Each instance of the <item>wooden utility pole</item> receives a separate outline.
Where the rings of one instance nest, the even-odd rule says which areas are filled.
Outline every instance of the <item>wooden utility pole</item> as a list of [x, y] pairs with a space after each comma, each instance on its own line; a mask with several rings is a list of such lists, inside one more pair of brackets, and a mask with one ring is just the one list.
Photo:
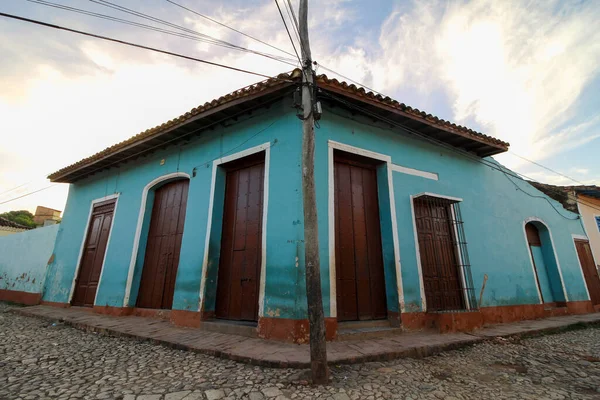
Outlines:
[[300, 0], [299, 15], [299, 30], [301, 43], [303, 76], [302, 83], [303, 124], [302, 161], [302, 180], [303, 196], [306, 281], [310, 335], [310, 352], [312, 380], [313, 384], [324, 384], [328, 382], [329, 372], [327, 364], [326, 342], [324, 316], [321, 288], [317, 214], [314, 175], [314, 152], [315, 144], [314, 121], [314, 79], [308, 33], [308, 0]]

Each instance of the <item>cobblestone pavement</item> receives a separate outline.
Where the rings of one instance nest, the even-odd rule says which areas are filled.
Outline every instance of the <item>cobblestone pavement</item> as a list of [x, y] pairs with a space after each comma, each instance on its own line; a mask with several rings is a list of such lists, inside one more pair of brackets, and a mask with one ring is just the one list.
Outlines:
[[332, 367], [332, 383], [327, 386], [311, 386], [306, 383], [306, 371], [260, 368], [190, 352], [175, 350], [130, 339], [109, 337], [80, 331], [57, 323], [7, 313], [8, 307], [0, 303], [0, 399], [123, 399], [128, 400], [271, 399], [275, 400], [320, 398], [337, 400], [360, 399], [580, 399], [600, 398], [600, 328], [591, 328], [529, 339], [509, 340], [502, 339], [420, 360], [404, 359], [391, 362]]

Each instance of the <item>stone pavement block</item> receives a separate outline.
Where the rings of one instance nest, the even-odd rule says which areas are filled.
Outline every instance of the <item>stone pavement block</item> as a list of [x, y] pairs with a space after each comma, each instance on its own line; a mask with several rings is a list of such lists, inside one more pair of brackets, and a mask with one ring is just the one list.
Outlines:
[[[96, 314], [88, 310], [74, 307], [66, 309], [46, 306], [35, 306], [15, 309], [15, 313], [55, 320], [61, 320], [80, 329], [89, 329], [109, 333], [137, 337], [172, 347], [191, 350], [258, 365], [277, 367], [305, 368], [309, 366], [309, 346], [279, 342], [173, 326], [168, 321], [136, 316], [116, 317]], [[331, 364], [344, 364], [368, 361], [386, 360], [402, 357], [423, 357], [443, 351], [473, 344], [496, 337], [528, 334], [563, 328], [575, 324], [600, 322], [600, 314], [585, 314], [579, 315], [554, 317], [545, 319], [489, 326], [470, 334], [460, 333], [441, 334], [429, 331], [411, 332], [382, 338], [328, 343], [328, 359]]]

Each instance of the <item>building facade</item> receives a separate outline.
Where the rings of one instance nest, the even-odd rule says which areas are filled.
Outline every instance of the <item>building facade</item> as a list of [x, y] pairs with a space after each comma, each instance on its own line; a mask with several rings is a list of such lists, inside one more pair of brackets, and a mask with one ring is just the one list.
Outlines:
[[[240, 321], [255, 327], [260, 337], [302, 342], [308, 337], [304, 256], [301, 158], [302, 124], [296, 114], [294, 100], [300, 79], [299, 70], [227, 95], [49, 176], [53, 181], [70, 183], [70, 190], [42, 297], [48, 305], [93, 307], [95, 311], [114, 314], [166, 313], [176, 325], [199, 326], [216, 321]], [[328, 338], [332, 339], [346, 321], [388, 320], [390, 325], [416, 329], [435, 325], [443, 331], [469, 329], [488, 322], [502, 322], [560, 314], [594, 312], [575, 246], [575, 239], [588, 239], [577, 216], [517, 177], [489, 156], [506, 151], [508, 144], [439, 119], [359, 88], [320, 75], [317, 80], [323, 112], [316, 134], [315, 168], [322, 289]]]

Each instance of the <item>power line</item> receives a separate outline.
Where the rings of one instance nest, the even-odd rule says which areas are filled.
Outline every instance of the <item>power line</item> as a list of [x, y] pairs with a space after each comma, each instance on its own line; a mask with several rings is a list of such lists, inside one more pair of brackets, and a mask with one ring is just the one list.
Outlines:
[[[359, 106], [355, 105], [327, 92], [321, 91], [319, 92], [325, 96], [340, 102], [351, 108], [355, 109], [384, 121], [391, 125], [405, 130], [425, 140], [445, 148], [462, 155], [476, 162], [480, 163], [505, 174], [526, 182], [528, 180], [539, 183], [535, 180], [523, 174], [517, 173], [489, 162], [479, 157], [462, 150], [460, 150], [446, 143], [430, 137], [385, 117], [381, 116]], [[588, 204], [580, 200], [576, 200], [581, 203], [597, 210], [600, 210], [594, 205]], [[550, 189], [551, 191], [565, 195], [566, 192]]]
[[295, 53], [301, 66], [302, 66], [302, 60], [298, 53], [295, 45], [289, 30], [283, 14], [281, 9], [277, 0], [274, 0], [277, 7], [287, 33], [290, 40]]
[[137, 44], [134, 43], [86, 32], [48, 23], [19, 16], [0, 12], [0, 16], [31, 23], [56, 29], [66, 31], [117, 43], [152, 51], [159, 53], [194, 61], [231, 70], [244, 73], [258, 76], [270, 79], [277, 79], [284, 80], [279, 78], [273, 78], [267, 75], [243, 69], [209, 61], [177, 53]]
[[300, 36], [298, 23], [294, 16], [293, 18], [292, 16], [293, 12], [288, 5], [289, 1], [287, 2], [283, 0], [285, 9], [292, 26], [292, 30], [294, 31], [295, 36], [299, 43], [301, 49], [301, 53], [302, 53], [302, 49], [305, 47], [303, 42]]
[[88, 0], [91, 2], [123, 12], [131, 15], [175, 28], [186, 32], [204, 37], [223, 44], [232, 48], [243, 49], [247, 51], [277, 59], [279, 56], [247, 49], [229, 42], [219, 39], [213, 37], [183, 26], [149, 15], [111, 2], [106, 0]]
[[0, 201], [0, 205], [8, 203], [21, 198], [26, 197], [33, 194], [43, 191], [52, 187], [56, 186], [58, 184], [52, 184], [50, 185], [32, 192], [27, 193], [17, 197], [1, 202]]
[[513, 155], [521, 159], [536, 165], [547, 170], [572, 181], [584, 186], [589, 186], [585, 184], [566, 175], [562, 173], [545, 166], [539, 163], [522, 156], [519, 155], [511, 151], [508, 151], [508, 153]]
[[0, 197], [1, 196], [12, 191], [20, 188], [24, 186], [29, 184], [30, 183], [34, 181], [32, 180], [25, 183], [21, 184], [17, 186], [7, 190], [0, 193]]
[[195, 33], [186, 33], [174, 31], [133, 21], [91, 11], [68, 6], [44, 0], [24, 0], [26, 1], [50, 7], [94, 17], [144, 29], [200, 42], [249, 53], [269, 58], [289, 65], [294, 66], [289, 60], [282, 57], [259, 52], [240, 46], [231, 44], [201, 33], [193, 31]]
[[176, 6], [186, 10], [192, 13], [208, 20], [219, 25], [235, 32], [265, 45], [279, 51], [291, 56], [294, 56], [294, 54], [275, 46], [255, 37], [229, 26], [212, 18], [198, 12], [175, 2], [171, 0], [165, 0], [168, 2]]
[[[548, 170], [554, 173], [569, 179], [580, 184], [585, 186], [585, 184], [543, 165], [518, 155], [511, 151], [508, 152], [524, 160], [532, 163]], [[384, 97], [389, 97], [368, 87], [365, 85], [339, 73], [331, 69], [321, 65], [321, 67], [346, 79], [373, 92], [378, 94]], [[573, 199], [583, 204], [600, 211], [600, 208], [597, 208], [595, 204], [587, 203], [581, 199], [575, 198], [567, 192], [563, 192], [558, 190], [552, 190], [556, 193], [564, 194], [565, 193]], [[522, 176], [514, 176], [520, 180], [524, 180], [523, 178], [534, 182], [541, 183], [533, 179], [522, 174], [519, 174]], [[421, 134], [407, 127], [400, 125], [401, 128], [408, 130], [415, 134], [420, 135]], [[445, 146], [450, 149], [455, 150], [457, 148]], [[470, 156], [470, 154], [465, 152], [464, 154]], [[426, 139], [432, 139], [428, 137], [424, 136]], [[478, 162], [482, 160], [477, 157]], [[437, 144], [441, 144], [444, 142], [439, 142]]]

